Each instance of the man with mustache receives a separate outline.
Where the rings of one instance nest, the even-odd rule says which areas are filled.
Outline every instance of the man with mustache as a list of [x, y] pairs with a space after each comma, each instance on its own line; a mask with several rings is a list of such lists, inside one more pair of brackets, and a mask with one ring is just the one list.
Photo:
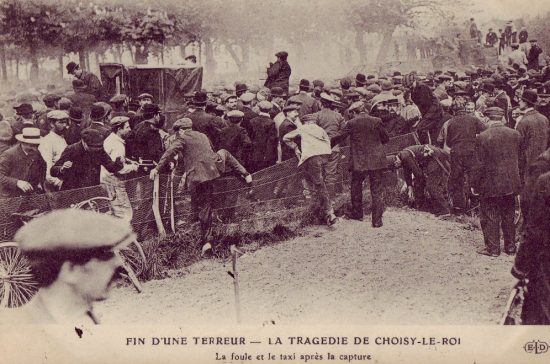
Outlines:
[[100, 324], [93, 312], [93, 302], [106, 300], [109, 296], [110, 287], [117, 277], [122, 265], [118, 250], [133, 241], [135, 237], [128, 222], [109, 215], [74, 209], [55, 210], [31, 221], [17, 232], [15, 238], [30, 264], [39, 288], [35, 296], [23, 307], [11, 310], [1, 318], [2, 323], [27, 324], [59, 324], [82, 325]]

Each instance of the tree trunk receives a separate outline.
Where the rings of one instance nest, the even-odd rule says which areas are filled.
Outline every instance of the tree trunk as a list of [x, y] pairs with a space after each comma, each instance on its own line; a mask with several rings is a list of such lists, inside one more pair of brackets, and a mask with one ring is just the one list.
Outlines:
[[241, 45], [242, 55], [242, 72], [244, 73], [248, 72], [248, 68], [250, 59], [250, 47], [248, 43], [243, 43], [245, 44]]
[[207, 38], [204, 41], [205, 64], [205, 68], [206, 74], [211, 76], [215, 74], [217, 65], [215, 60], [214, 57], [213, 46], [213, 42], [211, 39]]
[[239, 74], [243, 72], [243, 61], [240, 59], [235, 51], [232, 46], [227, 43], [226, 44], [226, 48], [229, 53], [235, 62], [239, 70]]
[[378, 54], [376, 60], [377, 67], [378, 66], [380, 66], [385, 62], [387, 58], [388, 52], [391, 46], [391, 42], [392, 38], [393, 30], [389, 31], [387, 31], [382, 34], [382, 39]]
[[7, 81], [8, 77], [7, 70], [6, 57], [5, 46], [6, 45], [2, 44], [0, 46], [0, 66], [1, 70], [2, 78], [3, 81]]
[[17, 80], [21, 79], [19, 77], [19, 58], [17, 55], [15, 58], [15, 65], [16, 69], [15, 74]]
[[366, 48], [364, 40], [364, 31], [362, 31], [356, 30], [355, 35], [355, 46], [359, 54], [359, 63], [360, 65], [364, 65], [367, 63], [367, 59]]
[[82, 70], [86, 70], [86, 57], [85, 52], [84, 50], [80, 50], [78, 51], [79, 61], [79, 65]]
[[39, 75], [39, 67], [38, 58], [35, 47], [32, 47], [30, 53], [30, 64], [29, 79], [32, 81], [38, 81]]
[[60, 77], [61, 81], [63, 79], [64, 71], [64, 64], [63, 59], [64, 55], [63, 50], [61, 50], [58, 56], [58, 65], [60, 73]]
[[147, 64], [148, 62], [148, 58], [149, 52], [148, 47], [147, 45], [144, 45], [136, 47], [135, 56], [135, 63], [138, 64]]
[[85, 51], [86, 68], [89, 71], [91, 71], [90, 62], [90, 55], [88, 51]]
[[163, 66], [165, 62], [164, 59], [164, 46], [162, 45], [160, 45], [160, 57], [161, 63]]

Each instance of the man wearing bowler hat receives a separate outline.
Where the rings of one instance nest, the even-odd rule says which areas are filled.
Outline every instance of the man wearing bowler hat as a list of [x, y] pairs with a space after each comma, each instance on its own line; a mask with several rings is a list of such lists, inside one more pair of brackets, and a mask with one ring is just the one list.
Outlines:
[[219, 134], [221, 129], [228, 125], [222, 118], [209, 114], [205, 111], [207, 100], [207, 94], [201, 91], [195, 93], [193, 103], [195, 108], [194, 112], [190, 113], [187, 117], [192, 120], [193, 126], [193, 130], [203, 133], [208, 137], [215, 150], [217, 151]]
[[120, 159], [113, 161], [105, 151], [103, 143], [105, 139], [99, 131], [88, 128], [82, 132], [82, 140], [76, 144], [70, 145], [64, 150], [61, 156], [53, 166], [50, 171], [52, 177], [56, 177], [64, 181], [60, 189], [67, 190], [86, 187], [95, 186], [100, 184], [100, 176], [101, 166], [105, 167], [108, 172], [115, 173], [119, 171], [123, 168], [123, 161]]
[[97, 131], [102, 135], [103, 139], [107, 138], [111, 131], [108, 125], [108, 119], [110, 118], [111, 108], [109, 104], [102, 102], [98, 102], [93, 104], [91, 109], [90, 116], [90, 124], [87, 129], [91, 129]]
[[301, 79], [299, 85], [299, 94], [295, 95], [288, 99], [294, 101], [294, 100], [298, 101], [301, 105], [299, 116], [301, 118], [306, 115], [318, 112], [320, 109], [320, 105], [318, 101], [313, 98], [310, 94], [311, 90], [310, 82], [306, 79]]
[[2, 318], [2, 323], [25, 324], [56, 324], [85, 325], [100, 324], [93, 310], [94, 303], [108, 299], [112, 285], [122, 269], [122, 262], [118, 251], [136, 238], [128, 222], [105, 214], [75, 209], [55, 210], [31, 221], [17, 232], [15, 237], [20, 249], [30, 264], [39, 288], [35, 296], [25, 305], [11, 311]]
[[43, 192], [43, 185], [46, 175], [46, 164], [39, 153], [38, 148], [41, 142], [40, 129], [33, 127], [23, 128], [22, 133], [15, 136], [18, 143], [7, 150], [0, 155], [0, 198], [6, 198], [17, 197], [29, 194]]
[[77, 78], [83, 81], [86, 86], [83, 91], [90, 94], [94, 95], [98, 101], [101, 97], [102, 89], [102, 85], [98, 77], [92, 73], [81, 69], [79, 65], [74, 62], [69, 62], [66, 67], [68, 74], [72, 75]]
[[520, 102], [520, 107], [524, 114], [520, 121], [517, 124], [515, 128], [521, 134], [520, 145], [519, 167], [522, 184], [529, 176], [529, 166], [535, 161], [537, 157], [545, 151], [547, 147], [549, 132], [549, 120], [535, 109], [538, 100], [538, 96], [535, 90], [524, 90]]
[[[23, 127], [37, 127], [36, 119], [36, 115], [32, 105], [28, 103], [24, 103], [13, 107], [16, 112], [15, 122], [12, 125], [14, 135], [21, 134]], [[47, 132], [41, 131], [42, 137]]]

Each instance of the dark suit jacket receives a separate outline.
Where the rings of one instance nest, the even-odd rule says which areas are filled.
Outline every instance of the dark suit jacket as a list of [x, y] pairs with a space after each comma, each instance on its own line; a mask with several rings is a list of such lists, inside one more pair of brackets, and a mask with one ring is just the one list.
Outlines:
[[474, 183], [477, 191], [485, 198], [519, 194], [521, 185], [518, 164], [518, 160], [520, 144], [520, 133], [501, 124], [494, 124], [486, 130], [479, 134], [476, 140], [476, 153], [479, 159], [479, 165], [475, 168], [474, 177]]
[[369, 116], [365, 114], [362, 114], [347, 122], [340, 133], [331, 138], [331, 144], [335, 145], [343, 141], [349, 136], [350, 138], [351, 159], [350, 168], [353, 171], [364, 171], [377, 170], [387, 168], [386, 156], [383, 145], [389, 141], [388, 135], [382, 125], [381, 119]]
[[186, 117], [190, 118], [193, 122], [193, 130], [204, 134], [208, 137], [214, 148], [216, 151], [218, 148], [218, 140], [221, 129], [227, 126], [227, 124], [224, 120], [219, 117], [209, 114], [205, 111], [201, 109], [197, 109]]
[[249, 157], [249, 162], [271, 162], [275, 164], [277, 157], [277, 144], [278, 140], [277, 135], [277, 130], [274, 122], [268, 116], [260, 115], [250, 121], [250, 133], [249, 133], [252, 144], [252, 148]]
[[[115, 173], [121, 170], [124, 164], [120, 161], [113, 161], [106, 152], [102, 149], [96, 152], [85, 151], [81, 141], [77, 143], [70, 145], [64, 150], [59, 160], [52, 167], [50, 172], [52, 176], [63, 179], [62, 190], [66, 190], [94, 186], [100, 184], [100, 176], [101, 166], [104, 166], [110, 173]], [[66, 169], [62, 169], [63, 164], [67, 161], [71, 161], [73, 164], [71, 168]]]
[[0, 156], [0, 198], [8, 198], [21, 196], [25, 194], [16, 186], [18, 180], [29, 181], [37, 193], [37, 186], [44, 182], [46, 174], [46, 164], [39, 152], [32, 154], [26, 155], [21, 148], [20, 144], [16, 144], [2, 153]]
[[[281, 146], [281, 160], [284, 161], [295, 157], [295, 151], [289, 147], [283, 140], [284, 135], [298, 128], [289, 120], [285, 119], [281, 124], [279, 128], [279, 142]], [[295, 142], [299, 145], [301, 143]]]
[[537, 157], [545, 151], [547, 147], [549, 131], [549, 123], [548, 119], [538, 112], [533, 110], [527, 112], [516, 126], [516, 130], [521, 134], [520, 147], [519, 166], [521, 175], [524, 176], [528, 173], [529, 166], [535, 161]]
[[219, 141], [219, 149], [224, 149], [228, 151], [242, 164], [245, 162], [243, 158], [244, 158], [246, 153], [248, 153], [252, 143], [245, 129], [237, 124], [230, 124], [221, 130]]
[[154, 127], [152, 123], [148, 121], [144, 121], [137, 125], [135, 130], [131, 134], [127, 141], [127, 144], [129, 148], [130, 155], [137, 160], [141, 158], [145, 160], [149, 160], [158, 161], [164, 152], [164, 144], [158, 129]]

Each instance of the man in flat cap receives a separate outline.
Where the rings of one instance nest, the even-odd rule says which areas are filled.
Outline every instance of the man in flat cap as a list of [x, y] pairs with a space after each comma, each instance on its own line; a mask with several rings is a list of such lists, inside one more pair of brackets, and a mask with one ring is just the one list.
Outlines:
[[291, 73], [291, 68], [287, 60], [288, 52], [282, 51], [275, 54], [277, 60], [275, 63], [271, 63], [267, 69], [267, 78], [264, 85], [269, 88], [277, 87], [281, 87], [285, 93], [289, 94], [289, 81]]
[[129, 98], [124, 94], [119, 94], [112, 97], [109, 101], [112, 108], [111, 117], [124, 116], [130, 118], [136, 114], [128, 111]]
[[212, 145], [206, 134], [193, 130], [193, 121], [189, 118], [184, 118], [179, 126], [177, 137], [173, 144], [162, 156], [158, 164], [150, 173], [150, 177], [153, 181], [160, 172], [166, 170], [177, 154], [183, 158], [177, 162], [182, 164], [186, 174], [186, 183], [191, 195], [191, 201], [194, 220], [199, 220], [201, 229], [201, 240], [203, 244], [202, 253], [205, 254], [212, 249], [212, 207], [214, 188], [213, 181], [227, 173], [233, 172], [243, 177], [249, 185], [252, 181], [252, 177], [247, 171], [228, 151], [221, 149], [216, 152], [212, 149]]
[[277, 150], [278, 142], [277, 129], [274, 122], [271, 118], [269, 114], [273, 106], [271, 102], [265, 100], [257, 104], [259, 111], [259, 115], [250, 121], [250, 127], [249, 136], [252, 143], [247, 166], [249, 171], [253, 173], [266, 168], [275, 164], [277, 160]]
[[68, 74], [72, 75], [77, 78], [83, 81], [86, 87], [85, 86], [84, 92], [91, 94], [98, 100], [101, 99], [102, 90], [102, 86], [101, 82], [97, 76], [87, 71], [81, 69], [79, 65], [74, 62], [69, 62], [66, 67]]
[[233, 110], [228, 112], [226, 116], [229, 123], [228, 125], [220, 130], [218, 145], [220, 149], [224, 149], [231, 153], [241, 164], [246, 165], [248, 161], [247, 155], [249, 154], [252, 143], [246, 130], [241, 125], [244, 115], [243, 111]]
[[33, 127], [27, 127], [22, 130], [21, 134], [14, 136], [19, 143], [8, 149], [0, 155], [0, 198], [6, 198], [17, 197], [35, 193], [42, 193], [44, 180], [46, 175], [46, 164], [38, 151], [38, 147], [41, 142], [40, 129]]
[[479, 165], [475, 168], [472, 180], [474, 188], [480, 195], [480, 221], [485, 243], [485, 247], [477, 252], [480, 254], [495, 257], [501, 253], [500, 230], [502, 229], [504, 241], [504, 249], [507, 254], [511, 255], [515, 253], [515, 227], [514, 223], [515, 207], [515, 196], [520, 192], [521, 186], [518, 164], [518, 155], [521, 139], [519, 132], [504, 126], [504, 111], [497, 107], [491, 107], [484, 112], [489, 116], [488, 128], [479, 134], [474, 145], [479, 161]]
[[135, 238], [129, 222], [108, 215], [75, 209], [66, 209], [54, 211], [33, 220], [21, 228], [16, 234], [15, 239], [30, 265], [39, 288], [35, 296], [25, 305], [20, 308], [12, 310], [6, 316], [8, 323], [21, 324], [60, 324], [81, 325], [100, 324], [93, 310], [94, 303], [108, 299], [110, 290], [120, 271], [122, 263], [118, 250], [132, 242]]
[[58, 110], [52, 110], [47, 115], [47, 121], [51, 128], [50, 132], [44, 137], [38, 149], [42, 157], [46, 163], [47, 168], [45, 190], [49, 192], [53, 192], [60, 189], [62, 182], [59, 178], [52, 177], [50, 173], [50, 169], [57, 161], [67, 146], [67, 143], [64, 137], [68, 128], [69, 120], [69, 116], [66, 112]]
[[135, 130], [136, 126], [144, 120], [143, 115], [144, 109], [146, 105], [153, 104], [154, 102], [154, 98], [151, 94], [147, 93], [143, 93], [138, 96], [137, 100], [139, 105], [138, 109], [135, 112], [135, 116], [132, 117], [130, 121], [130, 126], [132, 130]]

